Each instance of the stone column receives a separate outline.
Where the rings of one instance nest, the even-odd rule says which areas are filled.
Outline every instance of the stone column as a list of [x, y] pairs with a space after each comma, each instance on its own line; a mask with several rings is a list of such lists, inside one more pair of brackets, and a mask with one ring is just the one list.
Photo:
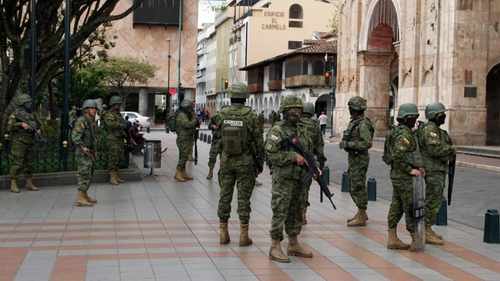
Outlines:
[[149, 103], [148, 100], [148, 93], [146, 89], [141, 89], [139, 90], [138, 99], [138, 108], [139, 114], [144, 115], [142, 116], [147, 116]]

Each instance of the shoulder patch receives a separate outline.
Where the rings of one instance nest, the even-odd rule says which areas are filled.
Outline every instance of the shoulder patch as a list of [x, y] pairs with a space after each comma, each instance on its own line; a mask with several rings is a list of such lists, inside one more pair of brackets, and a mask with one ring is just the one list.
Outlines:
[[270, 137], [271, 140], [275, 141], [279, 141], [281, 139], [279, 137], [273, 134], [271, 134]]

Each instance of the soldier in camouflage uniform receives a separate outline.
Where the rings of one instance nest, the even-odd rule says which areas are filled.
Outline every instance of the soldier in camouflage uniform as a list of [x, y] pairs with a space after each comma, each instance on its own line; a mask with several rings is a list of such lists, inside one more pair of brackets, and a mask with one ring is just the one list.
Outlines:
[[356, 95], [349, 100], [348, 105], [351, 117], [351, 120], [347, 128], [344, 132], [340, 144], [340, 148], [345, 150], [348, 154], [348, 169], [350, 189], [350, 194], [358, 209], [356, 215], [347, 221], [347, 226], [352, 227], [361, 226], [365, 226], [368, 219], [366, 212], [368, 199], [366, 183], [366, 176], [369, 164], [369, 155], [368, 151], [372, 146], [372, 141], [374, 133], [374, 128], [372, 122], [364, 114], [367, 107], [367, 103], [365, 99]]
[[[318, 120], [312, 118], [315, 113], [315, 109], [314, 104], [310, 103], [305, 103], [303, 112], [302, 117], [299, 124], [299, 129], [302, 130], [304, 135], [306, 135], [306, 139], [310, 142], [304, 144], [307, 146], [306, 149], [313, 152], [319, 164], [320, 169], [322, 170], [327, 159], [324, 154], [324, 142]], [[310, 205], [308, 201], [310, 187], [312, 183], [312, 178], [311, 181], [305, 186], [306, 192], [303, 210], [303, 220], [304, 224], [307, 224], [307, 219], [306, 215], [307, 207]]]
[[39, 189], [33, 184], [32, 177], [33, 149], [35, 134], [40, 134], [39, 125], [31, 111], [32, 109], [32, 102], [31, 97], [25, 94], [21, 94], [16, 101], [16, 107], [13, 113], [9, 116], [7, 126], [7, 133], [11, 142], [11, 149], [9, 157], [10, 165], [11, 191], [18, 194], [20, 191], [17, 184], [18, 177], [21, 171], [23, 170], [26, 176], [26, 187], [31, 191], [38, 191]]
[[210, 148], [209, 156], [209, 160], [208, 164], [209, 170], [207, 177], [209, 180], [213, 178], [213, 170], [215, 166], [216, 162], [217, 156], [219, 153], [220, 147], [219, 147], [221, 135], [220, 134], [219, 123], [220, 125], [220, 116], [218, 113], [214, 114], [210, 120], [209, 125], [210, 130], [211, 128], [212, 134], [212, 140]]
[[[415, 251], [416, 240], [415, 231], [416, 223], [413, 217], [413, 177], [424, 175], [423, 165], [418, 149], [418, 145], [413, 129], [419, 115], [416, 104], [407, 103], [400, 106], [397, 118], [398, 126], [392, 129], [386, 140], [386, 144], [384, 150], [384, 162], [391, 164], [391, 171], [390, 175], [393, 187], [393, 195], [392, 200], [388, 214], [388, 242], [387, 247], [390, 249], [398, 249]], [[404, 213], [405, 214], [406, 226], [412, 237], [412, 242], [411, 246], [404, 243], [397, 237], [397, 226]]]
[[97, 148], [96, 123], [95, 118], [97, 110], [97, 104], [95, 100], [86, 100], [83, 104], [82, 109], [85, 113], [77, 119], [71, 135], [72, 140], [76, 147], [76, 159], [78, 170], [78, 194], [75, 205], [81, 207], [89, 207], [98, 202], [87, 194], [94, 171], [94, 167], [96, 159], [96, 146]]
[[176, 170], [175, 179], [180, 182], [188, 181], [194, 179], [190, 176], [186, 174], [186, 163], [192, 156], [194, 141], [196, 134], [196, 130], [199, 126], [199, 122], [196, 118], [193, 108], [193, 104], [191, 100], [185, 99], [181, 102], [181, 106], [176, 116], [176, 129], [177, 137], [176, 142], [178, 149], [179, 153], [179, 157], [178, 164]]
[[[259, 132], [260, 135], [263, 136], [264, 132], [265, 119], [264, 115], [264, 111], [260, 111], [262, 112], [258, 115], [257, 121], [257, 125]], [[258, 181], [258, 179], [256, 179], [255, 184], [256, 188], [257, 186], [261, 186], [263, 185], [262, 182]]]
[[265, 145], [267, 160], [271, 162], [272, 176], [272, 193], [271, 206], [273, 213], [270, 234], [272, 239], [272, 243], [269, 254], [271, 259], [280, 262], [290, 262], [288, 256], [284, 254], [281, 248], [281, 242], [283, 239], [283, 227], [289, 238], [288, 251], [288, 255], [297, 256], [308, 258], [312, 258], [312, 253], [302, 247], [297, 238], [300, 233], [303, 222], [303, 213], [306, 191], [302, 183], [302, 179], [306, 176], [305, 159], [285, 144], [292, 138], [297, 137], [301, 143], [306, 144], [310, 142], [299, 128], [299, 124], [303, 109], [303, 104], [300, 98], [293, 96], [284, 97], [280, 110], [283, 114], [285, 120], [276, 122], [267, 135]]
[[425, 170], [426, 194], [425, 215], [426, 231], [425, 238], [427, 244], [443, 245], [444, 243], [441, 236], [437, 235], [432, 229], [432, 225], [435, 224], [437, 214], [441, 205], [446, 176], [450, 158], [456, 154], [451, 140], [447, 132], [439, 127], [444, 124], [446, 117], [446, 109], [442, 103], [428, 104], [425, 110], [426, 117], [428, 121], [423, 127], [419, 128], [417, 135], [420, 149], [424, 163]]
[[121, 115], [120, 112], [122, 100], [119, 96], [111, 96], [109, 104], [109, 110], [105, 112], [102, 117], [102, 123], [106, 133], [106, 140], [108, 152], [108, 168], [110, 176], [110, 183], [113, 185], [118, 185], [124, 181], [119, 175], [119, 165], [125, 153], [125, 148], [127, 137], [127, 131], [126, 133], [127, 123]]
[[221, 136], [220, 144], [221, 152], [220, 168], [219, 172], [220, 194], [218, 209], [218, 215], [220, 222], [220, 243], [225, 244], [229, 243], [230, 239], [228, 231], [228, 221], [230, 217], [232, 199], [235, 186], [236, 184], [238, 200], [238, 212], [240, 223], [240, 235], [239, 246], [248, 246], [253, 243], [248, 234], [250, 214], [251, 210], [250, 201], [252, 193], [254, 188], [256, 176], [262, 172], [263, 168], [263, 138], [257, 126], [257, 115], [253, 112], [251, 108], [244, 105], [248, 95], [248, 91], [246, 85], [242, 84], [237, 84], [232, 86], [229, 90], [231, 97], [231, 105], [222, 109], [220, 113], [220, 121], [219, 125]]

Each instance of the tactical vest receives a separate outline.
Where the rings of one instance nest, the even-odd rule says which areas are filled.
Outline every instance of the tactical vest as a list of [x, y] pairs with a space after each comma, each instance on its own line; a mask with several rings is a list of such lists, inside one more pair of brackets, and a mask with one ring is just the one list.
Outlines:
[[393, 143], [396, 138], [399, 134], [399, 128], [395, 126], [392, 126], [384, 141], [384, 149], [382, 158], [383, 162], [387, 164], [387, 165], [391, 165], [393, 160], [392, 151]]
[[222, 152], [230, 156], [237, 156], [243, 154], [249, 150], [248, 143], [248, 134], [249, 118], [251, 113], [251, 109], [246, 107], [240, 108], [230, 107], [220, 112], [221, 120], [221, 128]]

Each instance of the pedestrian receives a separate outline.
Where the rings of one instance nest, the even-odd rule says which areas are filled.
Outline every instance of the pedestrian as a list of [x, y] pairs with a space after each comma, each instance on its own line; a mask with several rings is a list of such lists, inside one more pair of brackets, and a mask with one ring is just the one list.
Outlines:
[[[413, 213], [413, 178], [417, 176], [423, 176], [425, 173], [418, 148], [418, 144], [413, 129], [419, 115], [416, 104], [409, 103], [400, 105], [397, 118], [398, 126], [392, 129], [384, 144], [384, 153], [383, 158], [384, 162], [390, 164], [391, 168], [390, 175], [393, 187], [393, 194], [388, 216], [388, 237], [387, 248], [392, 249], [416, 251], [416, 222]], [[403, 243], [397, 236], [397, 226], [404, 213], [406, 224], [406, 229], [410, 232], [412, 239], [411, 245]]]
[[347, 221], [347, 226], [351, 227], [360, 226], [365, 226], [368, 219], [367, 212], [366, 214], [368, 198], [366, 182], [366, 176], [370, 159], [368, 151], [372, 146], [372, 142], [374, 134], [374, 127], [369, 118], [363, 115], [367, 107], [367, 103], [365, 99], [356, 95], [348, 101], [348, 105], [351, 118], [350, 122], [347, 128], [344, 132], [340, 144], [340, 148], [345, 150], [348, 154], [348, 171], [351, 197], [356, 205], [358, 210], [355, 216]]
[[109, 104], [109, 110], [103, 113], [102, 120], [102, 124], [106, 133], [106, 140], [108, 155], [108, 167], [110, 178], [110, 183], [113, 185], [118, 185], [124, 181], [119, 174], [119, 165], [125, 154], [125, 147], [127, 140], [127, 123], [120, 113], [122, 101], [121, 97], [117, 96], [111, 96]]
[[[319, 164], [320, 169], [323, 170], [326, 160], [327, 160], [324, 153], [324, 142], [318, 121], [314, 119], [315, 108], [312, 103], [304, 103], [304, 109], [301, 120], [299, 124], [305, 135], [307, 140], [311, 140], [307, 144], [307, 149], [313, 152]], [[307, 224], [307, 215], [306, 217], [307, 207], [310, 205], [308, 200], [310, 187], [312, 183], [312, 177], [310, 182], [305, 185], [306, 191], [303, 210], [303, 218], [304, 224]]]
[[75, 145], [76, 149], [76, 155], [78, 186], [78, 193], [75, 205], [79, 207], [90, 207], [97, 203], [98, 201], [88, 195], [88, 191], [94, 171], [96, 156], [97, 139], [96, 132], [96, 123], [95, 118], [97, 110], [97, 104], [95, 100], [85, 100], [82, 106], [83, 115], [76, 120], [74, 129], [72, 131], [71, 135], [72, 141]]
[[216, 162], [217, 156], [220, 152], [220, 140], [221, 136], [220, 131], [220, 116], [217, 112], [216, 114], [214, 114], [210, 120], [209, 124], [209, 128], [212, 132], [212, 140], [210, 146], [208, 166], [209, 168], [209, 172], [206, 179], [211, 180], [213, 177], [213, 172]]
[[285, 263], [290, 262], [288, 256], [284, 254], [281, 248], [281, 242], [283, 239], [283, 228], [289, 239], [287, 254], [293, 256], [297, 256], [307, 258], [312, 258], [312, 253], [304, 248], [298, 241], [298, 235], [300, 234], [303, 223], [303, 211], [305, 196], [305, 189], [302, 184], [302, 180], [307, 174], [304, 157], [296, 153], [284, 144], [292, 138], [297, 138], [302, 143], [307, 143], [309, 142], [299, 130], [299, 124], [303, 109], [303, 104], [300, 98], [293, 96], [286, 96], [282, 102], [280, 110], [283, 114], [285, 120], [276, 122], [267, 135], [265, 145], [267, 160], [271, 162], [272, 180], [272, 191], [271, 206], [273, 214], [272, 217], [270, 235], [272, 240], [269, 255], [272, 260]]
[[318, 118], [319, 121], [322, 134], [323, 135], [325, 135], [326, 132], [327, 122], [328, 117], [327, 116], [325, 113], [326, 112], [321, 112], [320, 116]]
[[440, 245], [444, 244], [442, 237], [433, 231], [432, 227], [436, 222], [437, 214], [441, 205], [449, 161], [456, 153], [452, 143], [451, 139], [446, 131], [439, 127], [445, 123], [446, 117], [446, 107], [440, 102], [427, 105], [425, 111], [426, 118], [428, 122], [420, 128], [417, 132], [419, 147], [422, 155], [425, 171], [426, 194], [425, 199], [425, 227], [426, 225], [425, 239], [428, 244]]
[[30, 96], [22, 93], [16, 100], [14, 112], [9, 116], [6, 131], [9, 136], [11, 147], [9, 156], [10, 166], [10, 181], [11, 185], [10, 190], [14, 193], [19, 193], [20, 191], [17, 180], [22, 170], [26, 177], [26, 186], [29, 191], [37, 191], [40, 189], [34, 185], [32, 173], [33, 169], [32, 165], [33, 161], [33, 149], [36, 134], [40, 135], [40, 127], [39, 123], [32, 112], [32, 100]]
[[192, 100], [184, 99], [181, 103], [180, 108], [176, 114], [175, 123], [176, 131], [177, 135], [176, 142], [179, 154], [179, 158], [176, 170], [175, 179], [179, 182], [185, 182], [194, 179], [186, 173], [186, 162], [192, 158], [193, 147], [196, 135], [196, 130], [199, 126], [199, 122], [195, 114]]
[[257, 175], [261, 173], [263, 169], [263, 156], [264, 152], [263, 143], [263, 137], [259, 133], [259, 129], [257, 126], [257, 116], [250, 107], [245, 106], [246, 99], [248, 98], [248, 90], [246, 84], [238, 83], [230, 87], [228, 91], [230, 95], [231, 105], [223, 108], [220, 112], [220, 121], [219, 126], [221, 135], [220, 146], [221, 159], [220, 169], [218, 174], [219, 178], [220, 189], [218, 209], [218, 215], [220, 223], [220, 244], [228, 244], [230, 240], [228, 229], [228, 221], [230, 217], [231, 209], [231, 203], [235, 186], [237, 190], [238, 206], [238, 212], [240, 223], [240, 235], [239, 246], [248, 246], [252, 244], [252, 240], [249, 236], [249, 225], [251, 209], [250, 200], [254, 188]]

